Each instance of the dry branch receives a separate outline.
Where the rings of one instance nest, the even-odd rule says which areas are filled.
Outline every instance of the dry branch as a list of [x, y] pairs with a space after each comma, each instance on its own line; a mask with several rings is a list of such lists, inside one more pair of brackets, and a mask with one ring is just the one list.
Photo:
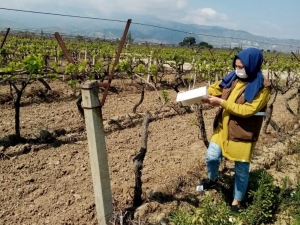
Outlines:
[[300, 88], [298, 85], [297, 92], [297, 114], [299, 117], [300, 113]]
[[152, 84], [149, 82], [148, 82], [139, 75], [137, 74], [135, 74], [133, 75], [139, 78], [145, 82], [147, 84], [154, 88], [155, 91], [157, 95], [159, 100], [162, 101], [163, 105], [164, 103], [161, 98], [156, 87]]
[[[122, 130], [127, 128], [134, 127], [142, 123], [145, 113], [129, 113], [123, 115], [117, 116], [104, 120], [103, 125], [104, 125], [104, 129], [106, 133], [110, 133], [115, 131], [118, 130]], [[163, 109], [156, 111], [149, 112], [154, 116], [152, 116], [154, 121], [159, 120], [164, 118], [168, 118], [179, 115], [179, 114], [182, 115], [189, 112], [184, 109], [180, 113], [176, 111], [171, 108], [163, 108]]]
[[151, 116], [149, 112], [146, 112], [143, 122], [142, 126], [141, 143], [140, 151], [138, 155], [133, 159], [133, 162], [135, 166], [135, 184], [134, 191], [133, 206], [136, 207], [140, 206], [142, 203], [142, 181], [141, 179], [142, 173], [141, 171], [143, 167], [143, 161], [145, 157], [147, 150], [148, 131], [148, 127], [150, 122], [150, 118]]
[[267, 133], [267, 129], [268, 125], [271, 125], [274, 130], [278, 133], [280, 130], [279, 126], [278, 126], [274, 120], [272, 120], [273, 108], [273, 106], [276, 100], [278, 93], [278, 89], [274, 88], [275, 91], [273, 99], [270, 102], [267, 106], [265, 119], [265, 123], [263, 129], [263, 133]]
[[297, 96], [298, 92], [295, 93], [291, 95], [291, 96], [285, 99], [285, 105], [287, 110], [295, 117], [297, 116], [290, 107], [288, 103], [289, 101], [293, 99]]
[[209, 144], [209, 140], [208, 142], [205, 126], [203, 112], [203, 105], [201, 104], [196, 104], [196, 112], [197, 120], [197, 124], [199, 128], [200, 132], [198, 136], [200, 140], [202, 140], [207, 148], [208, 148]]
[[133, 113], [136, 113], [136, 110], [139, 105], [141, 105], [144, 99], [144, 93], [145, 93], [144, 89], [144, 85], [142, 85], [141, 97], [139, 102], [133, 107]]

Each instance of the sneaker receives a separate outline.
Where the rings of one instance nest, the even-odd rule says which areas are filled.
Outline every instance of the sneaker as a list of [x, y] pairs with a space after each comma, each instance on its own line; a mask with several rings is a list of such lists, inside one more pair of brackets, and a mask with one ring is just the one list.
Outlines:
[[231, 212], [235, 214], [239, 213], [240, 211], [240, 207], [236, 205], [231, 205]]
[[200, 184], [201, 185], [197, 186], [197, 191], [202, 191], [214, 188], [216, 186], [217, 182], [217, 180], [215, 181], [213, 181], [207, 178], [208, 179], [203, 179]]

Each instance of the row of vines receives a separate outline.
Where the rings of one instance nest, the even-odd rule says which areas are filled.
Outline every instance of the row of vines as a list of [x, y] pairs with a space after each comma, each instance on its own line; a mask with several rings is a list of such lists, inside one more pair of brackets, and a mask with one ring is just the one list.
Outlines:
[[[97, 39], [93, 40], [89, 39], [63, 38], [64, 43], [74, 62], [70, 63], [54, 37], [30, 35], [9, 35], [0, 51], [0, 88], [5, 85], [9, 85], [9, 93], [0, 92], [0, 104], [12, 102], [15, 113], [15, 134], [11, 135], [3, 134], [11, 137], [14, 142], [7, 145], [0, 140], [0, 145], [7, 147], [11, 144], [16, 144], [23, 141], [20, 130], [20, 115], [22, 95], [27, 87], [36, 82], [40, 82], [47, 91], [51, 90], [50, 81], [59, 79], [66, 82], [75, 90], [84, 82], [88, 80], [97, 80], [101, 83], [107, 82], [112, 71], [115, 78], [122, 80], [131, 80], [133, 84], [138, 86], [141, 93], [141, 101], [133, 108], [133, 113], [136, 113], [136, 109], [143, 101], [145, 89], [156, 92], [162, 108], [170, 99], [166, 90], [177, 91], [191, 89], [220, 80], [232, 70], [232, 59], [239, 49], [208, 49], [191, 46], [187, 47], [179, 47], [171, 46], [125, 43], [117, 67], [113, 66], [119, 43]], [[286, 127], [278, 125], [272, 118], [275, 103], [278, 95], [286, 95], [285, 107], [292, 116], [291, 124], [298, 124], [300, 112], [300, 88], [299, 84], [300, 64], [297, 55], [286, 53], [276, 53], [264, 52], [264, 61], [262, 69], [264, 74], [272, 83], [272, 96], [267, 108], [264, 126], [262, 132], [267, 133], [268, 125], [279, 134], [290, 134]], [[188, 112], [197, 112], [197, 124], [198, 124], [203, 142], [207, 147], [208, 141], [204, 124], [203, 105], [184, 107], [178, 103], [178, 107]], [[289, 107], [289, 101], [297, 97], [297, 106], [296, 110]], [[80, 113], [84, 113], [80, 104], [81, 98], [79, 94], [77, 104]], [[142, 201], [139, 197], [135, 206], [139, 206]], [[183, 219], [186, 214], [178, 216]], [[222, 211], [222, 206], [217, 209]], [[0, 32], [3, 38], [5, 34]], [[204, 205], [211, 201], [207, 201]], [[189, 219], [185, 218], [185, 222]]]
[[[20, 101], [23, 93], [28, 84], [41, 81], [47, 90], [51, 89], [46, 80], [51, 79], [61, 79], [66, 81], [70, 86], [75, 87], [86, 80], [95, 79], [101, 82], [107, 80], [119, 44], [107, 41], [85, 39], [81, 40], [69, 38], [63, 39], [75, 63], [68, 63], [55, 38], [31, 35], [23, 36], [9, 36], [0, 52], [0, 84], [9, 83], [11, 90], [6, 99], [14, 99], [16, 115], [16, 136], [20, 138], [19, 119]], [[169, 99], [163, 91], [160, 95], [157, 89], [172, 89], [178, 93], [179, 88], [189, 89], [193, 88], [200, 82], [206, 82], [210, 83], [220, 79], [232, 70], [232, 59], [237, 50], [213, 49], [203, 49], [192, 47], [149, 46], [148, 44], [137, 45], [125, 43], [118, 65], [114, 69], [114, 75], [119, 78], [137, 80], [141, 86], [147, 85], [156, 91], [163, 104]], [[273, 97], [268, 108], [267, 122], [265, 123], [264, 132], [269, 124], [279, 132], [279, 128], [272, 118], [273, 105], [278, 94], [285, 94], [290, 90], [297, 87], [300, 64], [296, 55], [264, 52], [264, 59], [263, 69], [268, 78], [273, 82]], [[296, 97], [300, 91], [296, 91], [292, 96], [287, 97], [286, 106], [290, 113], [297, 118], [300, 113], [300, 104], [296, 113], [289, 107], [288, 101]]]

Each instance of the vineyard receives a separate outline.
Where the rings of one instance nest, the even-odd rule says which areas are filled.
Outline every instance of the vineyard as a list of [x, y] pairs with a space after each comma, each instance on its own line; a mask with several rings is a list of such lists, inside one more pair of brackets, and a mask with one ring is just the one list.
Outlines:
[[[184, 107], [174, 99], [179, 91], [192, 89], [218, 81], [232, 70], [232, 59], [239, 49], [209, 49], [196, 46], [185, 47], [131, 43], [125, 39], [116, 41], [78, 37], [67, 37], [22, 33], [5, 36], [4, 30], [0, 35], [0, 85], [0, 106], [1, 110], [0, 133], [0, 197], [1, 203], [0, 224], [97, 224], [87, 141], [81, 101], [81, 84], [89, 80], [96, 80], [99, 84], [99, 98], [102, 103], [102, 113], [105, 131], [114, 210], [113, 224], [234, 224], [227, 222], [233, 177], [233, 162], [227, 161], [222, 162], [220, 185], [216, 190], [205, 193], [197, 192], [195, 188], [201, 179], [206, 177], [205, 164], [206, 145], [212, 133], [212, 124], [216, 109], [202, 103]], [[300, 63], [298, 54], [264, 52], [263, 74], [272, 82], [272, 93], [260, 138], [257, 144], [251, 167], [250, 191], [244, 203], [246, 210], [235, 224], [299, 224], [300, 176], [299, 162], [300, 152], [300, 92], [299, 85]], [[142, 204], [138, 205], [133, 201], [135, 182], [133, 159], [138, 155], [140, 149], [141, 127], [146, 111], [152, 115], [149, 129], [148, 146], [142, 168]], [[215, 223], [209, 221], [212, 216]]]

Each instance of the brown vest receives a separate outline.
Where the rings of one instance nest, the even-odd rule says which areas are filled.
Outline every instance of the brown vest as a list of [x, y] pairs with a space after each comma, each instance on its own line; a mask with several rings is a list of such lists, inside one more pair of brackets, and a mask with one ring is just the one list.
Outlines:
[[[245, 118], [239, 117], [234, 115], [230, 115], [228, 127], [228, 140], [237, 141], [252, 142], [256, 142], [258, 139], [260, 131], [262, 126], [264, 116], [252, 116]], [[227, 100], [231, 92], [235, 87], [239, 79], [235, 79], [230, 88], [223, 88], [221, 99]], [[214, 122], [214, 129], [216, 129], [218, 125], [222, 127], [222, 121], [221, 121], [223, 109], [224, 108], [220, 107], [217, 112]], [[246, 86], [241, 90], [235, 102], [235, 103], [240, 104], [244, 104], [246, 101], [244, 97], [244, 93]], [[271, 87], [271, 82], [264, 78], [264, 87]], [[261, 112], [265, 112], [266, 106], [259, 111]]]

